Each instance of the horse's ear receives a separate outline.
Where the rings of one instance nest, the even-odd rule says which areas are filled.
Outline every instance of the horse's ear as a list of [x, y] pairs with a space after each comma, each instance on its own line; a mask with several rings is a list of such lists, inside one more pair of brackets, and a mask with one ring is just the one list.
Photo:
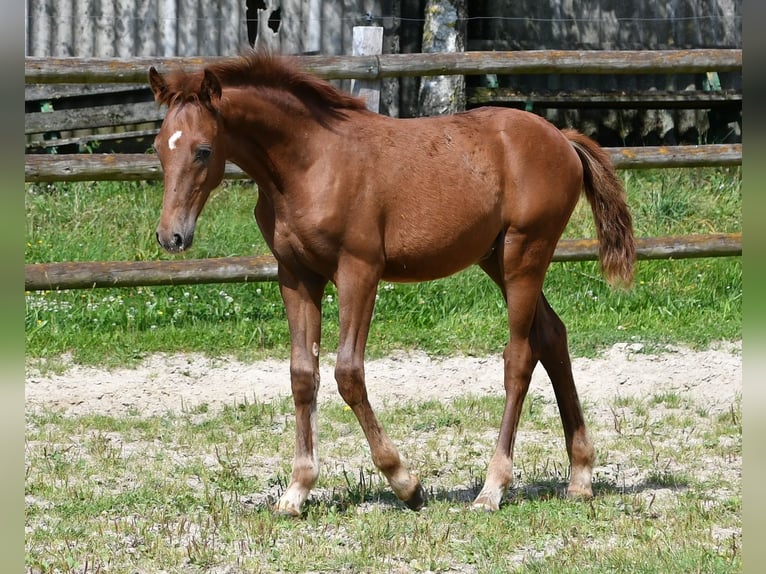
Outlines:
[[201, 100], [210, 104], [213, 108], [217, 108], [222, 94], [222, 88], [219, 79], [214, 73], [207, 68], [205, 68], [203, 74], [203, 78], [201, 86], [200, 95]]
[[165, 97], [167, 93], [167, 84], [162, 76], [153, 65], [149, 70], [149, 82], [154, 95], [156, 103], [161, 103], [165, 101]]

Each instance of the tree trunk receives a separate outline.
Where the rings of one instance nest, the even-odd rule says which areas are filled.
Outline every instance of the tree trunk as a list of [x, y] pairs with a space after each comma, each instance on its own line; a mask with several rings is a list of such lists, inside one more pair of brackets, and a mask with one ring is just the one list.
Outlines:
[[[442, 52], [465, 52], [465, 20], [467, 12], [465, 0], [427, 0], [425, 12], [425, 21], [422, 40], [422, 53]], [[420, 116], [443, 115], [463, 111], [465, 107], [465, 76], [428, 76], [421, 79], [419, 94]]]

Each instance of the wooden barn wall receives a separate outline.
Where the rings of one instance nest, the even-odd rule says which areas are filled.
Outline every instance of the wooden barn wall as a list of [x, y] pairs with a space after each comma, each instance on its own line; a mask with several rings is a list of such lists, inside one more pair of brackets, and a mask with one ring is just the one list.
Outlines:
[[[351, 54], [352, 27], [370, 22], [384, 27], [384, 53], [420, 53], [426, 0], [80, 0], [25, 0], [26, 54], [30, 56], [130, 57], [135, 56], [205, 56], [234, 55], [254, 43], [280, 53]], [[603, 49], [741, 48], [742, 0], [528, 0], [467, 0], [466, 50]], [[585, 110], [552, 108], [538, 111], [559, 126], [577, 126], [610, 146], [625, 143], [693, 143], [706, 137], [711, 116], [706, 110]], [[581, 76], [533, 76], [467, 77], [468, 87], [492, 84], [522, 92], [566, 90], [612, 90], [619, 91], [704, 89], [702, 76]], [[419, 78], [385, 79], [381, 96], [381, 112], [394, 116], [418, 116]], [[723, 119], [724, 129], [737, 141], [742, 112]], [[720, 88], [741, 90], [741, 74], [720, 74]]]
[[[246, 1], [240, 0], [25, 0], [25, 52], [27, 56], [46, 57], [152, 57], [236, 55], [248, 46]], [[25, 106], [27, 114], [39, 115], [40, 111], [52, 111], [49, 132], [27, 134], [27, 152], [37, 153], [52, 150], [64, 153], [93, 149], [97, 142], [99, 151], [146, 151], [157, 128], [159, 114], [146, 84], [132, 85], [57, 85], [26, 85]], [[78, 141], [74, 144], [52, 147], [60, 141]], [[62, 124], [68, 125], [77, 124], [77, 129], [60, 129]]]
[[220, 0], [202, 2], [198, 0], [25, 0], [25, 52], [27, 56], [82, 57], [183, 56], [219, 56], [235, 55], [256, 41], [256, 36], [271, 49], [284, 53], [310, 53], [339, 54], [350, 53], [352, 28], [367, 23], [367, 13], [375, 16], [377, 25], [385, 18], [389, 32], [396, 33], [392, 27], [393, 17], [400, 14], [400, 2], [389, 0]]
[[[741, 48], [742, 0], [666, 0], [662, 2], [609, 0], [478, 0], [469, 3], [468, 50], [523, 50], [546, 49], [577, 50], [653, 50], [707, 48]], [[647, 87], [665, 83], [669, 89], [682, 89], [696, 80], [690, 76], [646, 76], [642, 77], [573, 75], [565, 79], [555, 76], [531, 76], [521, 81], [518, 77], [501, 79], [501, 84], [554, 89], [574, 89], [598, 85], [603, 89], [637, 88], [642, 83]], [[741, 88], [739, 75], [731, 75], [726, 87]], [[487, 17], [491, 14], [504, 14], [499, 18]]]
[[[742, 0], [639, 0], [628, 2], [621, 0], [471, 0], [468, 4], [467, 50], [528, 50], [537, 49], [588, 50], [592, 49], [639, 50], [713, 48], [742, 48]], [[624, 145], [694, 143], [706, 140], [741, 142], [741, 110], [709, 110], [550, 109], [538, 111], [558, 126], [575, 126], [607, 145]], [[706, 88], [704, 75], [531, 75], [527, 76], [501, 76], [496, 78], [498, 86], [524, 92], [545, 92], [586, 90], [635, 92], [645, 90], [701, 90]], [[741, 90], [741, 74], [718, 74], [721, 89]], [[481, 85], [487, 78], [468, 77], [468, 85]]]
[[[290, 54], [310, 54], [319, 53], [328, 55], [351, 54], [353, 27], [364, 25], [370, 22], [369, 15], [375, 25], [385, 25], [388, 36], [395, 35], [396, 31], [392, 26], [393, 16], [400, 13], [399, 3], [388, 0], [258, 0], [248, 3], [256, 17], [257, 37], [251, 39], [256, 46], [263, 47], [275, 52]], [[384, 24], [382, 16], [386, 16]]]
[[[742, 0], [549, 0], [470, 0], [469, 5], [469, 37], [473, 40], [471, 49], [517, 50], [538, 49], [610, 49], [741, 48], [741, 30]], [[498, 19], [488, 16], [502, 14]]]
[[[256, 39], [284, 53], [350, 54], [352, 27], [365, 24], [368, 13], [376, 25], [383, 25], [388, 39], [385, 51], [419, 52], [419, 35], [422, 31], [425, 0], [167, 0], [25, 0], [26, 46], [27, 56], [93, 56], [97, 57], [234, 55]], [[639, 0], [628, 2], [621, 0], [471, 0], [468, 4], [467, 49], [476, 50], [733, 48], [742, 46], [741, 28], [742, 0]]]
[[26, 40], [26, 55], [64, 57], [201, 56], [234, 55], [247, 45], [246, 4], [243, 0], [218, 0], [206, 2], [195, 0], [25, 0]]

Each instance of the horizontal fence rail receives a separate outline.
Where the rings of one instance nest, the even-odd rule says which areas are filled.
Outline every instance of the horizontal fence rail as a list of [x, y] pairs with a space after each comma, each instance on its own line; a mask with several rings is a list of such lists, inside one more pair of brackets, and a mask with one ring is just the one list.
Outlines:
[[[386, 54], [375, 56], [296, 56], [303, 68], [325, 79], [378, 79], [386, 77], [448, 75], [513, 74], [644, 74], [724, 72], [742, 71], [742, 49], [691, 49], [642, 51], [618, 50], [551, 50], [439, 53], [415, 54]], [[25, 62], [25, 83], [30, 84], [55, 83], [134, 83], [147, 81], [147, 71], [151, 65], [164, 70], [181, 68], [192, 70], [223, 58], [180, 57], [168, 58], [58, 58], [26, 57]]]
[[[277, 279], [277, 261], [271, 256], [254, 256], [199, 259], [127, 262], [123, 261], [107, 262], [78, 262], [27, 264], [25, 270], [25, 290], [29, 291], [194, 284], [273, 281]], [[679, 237], [637, 238], [637, 258], [641, 260], [728, 256], [742, 255], [742, 242], [741, 233], [726, 234], [694, 235]], [[594, 239], [560, 240], [552, 261], [577, 261], [598, 260], [598, 241]]]
[[[152, 180], [162, 180], [162, 171], [157, 157], [152, 154], [76, 154], [54, 155], [33, 154], [25, 156], [25, 182]], [[666, 167], [740, 166], [742, 159], [742, 144], [713, 144], [696, 146], [661, 146], [604, 148], [618, 169], [640, 169]], [[249, 179], [248, 175], [235, 165], [227, 163], [225, 177], [229, 179]]]
[[652, 89], [640, 91], [596, 91], [591, 89], [573, 90], [520, 91], [513, 88], [497, 88], [475, 87], [468, 90], [465, 103], [473, 105], [521, 104], [539, 107], [605, 109], [708, 109], [712, 107], [737, 107], [742, 105], [742, 91], [728, 89], [711, 91], [697, 90], [660, 90]]
[[[50, 112], [25, 113], [25, 135], [48, 132], [52, 131], [50, 126], [55, 126], [55, 131], [68, 131], [80, 129], [89, 129], [152, 122], [161, 122], [166, 112], [153, 102], [137, 102], [129, 104], [118, 104], [99, 106], [95, 112], [88, 108], [55, 110]], [[60, 141], [56, 144], [61, 145]]]

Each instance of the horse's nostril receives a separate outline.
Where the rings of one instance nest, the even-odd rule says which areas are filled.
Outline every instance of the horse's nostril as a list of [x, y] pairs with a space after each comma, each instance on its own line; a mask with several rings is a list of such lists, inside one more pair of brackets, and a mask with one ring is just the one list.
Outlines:
[[183, 246], [183, 239], [181, 235], [177, 233], [173, 235], [173, 239], [175, 247], [180, 248]]
[[157, 242], [161, 244], [160, 236], [158, 231], [154, 233], [156, 234], [155, 235]]

